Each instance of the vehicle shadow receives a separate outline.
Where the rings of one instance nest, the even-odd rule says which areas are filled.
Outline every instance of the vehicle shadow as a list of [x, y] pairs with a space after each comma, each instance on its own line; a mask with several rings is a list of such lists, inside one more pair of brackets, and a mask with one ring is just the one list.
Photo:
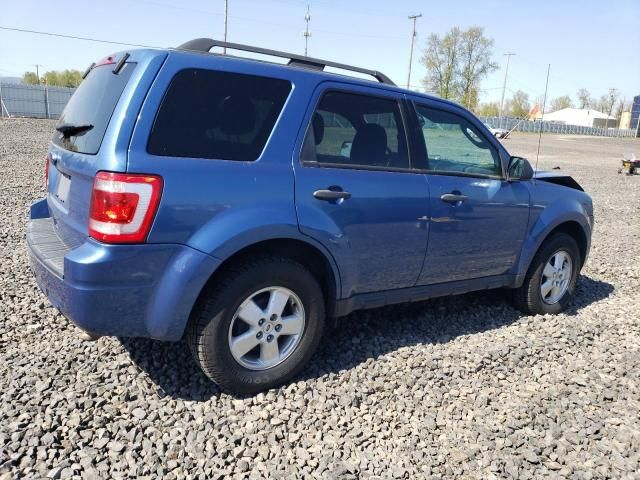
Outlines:
[[[410, 304], [404, 304], [357, 312], [339, 320], [336, 325], [327, 327], [330, 334], [325, 336], [315, 357], [299, 376], [298, 380], [310, 379], [352, 368], [359, 364], [403, 347], [423, 343], [442, 344], [461, 336], [509, 326], [524, 315], [512, 307], [508, 300], [508, 290], [494, 290], [436, 299]], [[183, 400], [204, 401], [220, 394], [220, 389], [203, 374], [192, 358], [185, 340], [172, 343], [143, 339], [119, 339], [137, 367], [146, 373], [157, 389], [157, 394]], [[610, 295], [615, 288], [609, 283], [581, 276], [578, 281], [576, 294], [572, 303], [564, 313], [575, 316], [581, 309]]]

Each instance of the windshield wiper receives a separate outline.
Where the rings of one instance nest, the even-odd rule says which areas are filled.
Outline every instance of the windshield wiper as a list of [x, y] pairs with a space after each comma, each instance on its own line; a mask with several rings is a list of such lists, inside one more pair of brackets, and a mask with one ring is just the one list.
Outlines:
[[58, 126], [57, 125], [56, 130], [63, 134], [63, 138], [68, 138], [72, 136], [79, 136], [83, 135], [95, 127], [89, 124], [85, 125], [62, 124]]

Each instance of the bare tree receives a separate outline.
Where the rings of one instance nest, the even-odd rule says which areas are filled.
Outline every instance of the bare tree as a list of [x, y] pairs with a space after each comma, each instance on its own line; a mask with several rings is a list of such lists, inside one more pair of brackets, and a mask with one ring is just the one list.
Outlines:
[[457, 97], [457, 93], [458, 57], [460, 49], [461, 37], [461, 33], [459, 27], [455, 27], [441, 38], [435, 34], [431, 34], [427, 42], [427, 46], [422, 61], [427, 69], [427, 75], [424, 81], [425, 86], [427, 90], [438, 94], [441, 98], [450, 99]]
[[616, 113], [615, 116], [618, 122], [620, 122], [622, 115], [623, 112], [632, 110], [631, 109], [631, 102], [629, 102], [624, 98], [618, 102], [618, 105], [616, 109]]
[[556, 98], [551, 102], [550, 110], [553, 112], [559, 110], [574, 107], [571, 99], [568, 95], [564, 95]]
[[582, 88], [577, 91], [576, 95], [578, 100], [578, 105], [580, 109], [584, 109], [589, 108], [593, 105], [594, 102], [589, 91], [584, 88]]
[[612, 116], [614, 109], [614, 107], [620, 95], [620, 91], [615, 88], [610, 88], [607, 95], [603, 96], [606, 100], [604, 106], [607, 108], [603, 112], [610, 116]]
[[608, 105], [608, 99], [606, 95], [601, 95], [598, 100], [594, 100], [592, 103], [591, 107], [595, 109], [600, 112], [605, 113], [607, 109]]
[[494, 43], [493, 39], [485, 37], [483, 28], [479, 27], [471, 27], [462, 33], [461, 37], [459, 58], [460, 62], [460, 76], [459, 85], [461, 102], [468, 108], [476, 108], [478, 101], [478, 90], [481, 80], [490, 73], [498, 69], [499, 65], [491, 60], [492, 53], [492, 48]]

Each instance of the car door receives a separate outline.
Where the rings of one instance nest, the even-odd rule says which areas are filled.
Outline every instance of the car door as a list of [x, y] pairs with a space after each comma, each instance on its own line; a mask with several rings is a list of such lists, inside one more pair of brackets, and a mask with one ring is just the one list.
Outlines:
[[299, 141], [299, 158], [294, 158], [295, 200], [300, 230], [322, 244], [336, 258], [340, 271], [343, 296], [413, 286], [417, 280], [424, 260], [427, 242], [428, 191], [426, 177], [411, 170], [407, 134], [404, 126], [402, 96], [388, 90], [326, 82], [316, 91], [306, 118], [306, 129]]
[[430, 195], [429, 241], [423, 269], [418, 284], [432, 284], [506, 274], [514, 265], [525, 237], [529, 210], [529, 189], [519, 181], [509, 182], [504, 179], [500, 150], [494, 139], [486, 136], [477, 119], [461, 108], [441, 102], [420, 99], [413, 102], [417, 123], [414, 138], [419, 153], [415, 164], [423, 169], [428, 180]]

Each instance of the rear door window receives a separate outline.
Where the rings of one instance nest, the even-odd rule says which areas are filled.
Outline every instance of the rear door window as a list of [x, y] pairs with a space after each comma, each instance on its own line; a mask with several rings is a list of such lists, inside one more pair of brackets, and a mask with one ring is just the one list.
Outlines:
[[161, 156], [202, 158], [244, 161], [254, 161], [260, 156], [291, 90], [291, 82], [284, 80], [243, 74], [196, 69], [184, 69], [174, 76], [163, 99], [150, 134], [147, 149], [150, 154]]
[[107, 64], [95, 67], [83, 81], [75, 92], [62, 113], [56, 128], [85, 126], [90, 128], [85, 129], [76, 135], [68, 135], [67, 137], [58, 131], [54, 133], [53, 142], [57, 145], [68, 150], [88, 154], [97, 154], [101, 144], [111, 117], [121, 95], [131, 76], [136, 64], [126, 62], [118, 74], [113, 74], [114, 64]]
[[337, 91], [328, 91], [322, 98], [314, 114], [302, 151], [302, 161], [308, 164], [322, 164], [334, 166], [367, 167], [386, 169], [406, 169], [410, 168], [405, 132], [398, 102], [394, 99]]

